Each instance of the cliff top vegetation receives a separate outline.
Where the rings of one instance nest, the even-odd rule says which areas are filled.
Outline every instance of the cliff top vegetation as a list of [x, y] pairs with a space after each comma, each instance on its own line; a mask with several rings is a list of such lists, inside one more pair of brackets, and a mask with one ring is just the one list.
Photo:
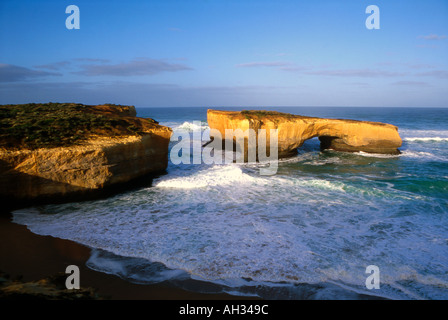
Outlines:
[[79, 144], [93, 136], [109, 136], [113, 137], [127, 135], [141, 135], [158, 124], [155, 120], [149, 118], [145, 119], [136, 117], [135, 107], [108, 104], [93, 106], [74, 103], [49, 103], [35, 103], [12, 105], [0, 105], [0, 147], [11, 149], [23, 148], [34, 149], [44, 147], [51, 148]]

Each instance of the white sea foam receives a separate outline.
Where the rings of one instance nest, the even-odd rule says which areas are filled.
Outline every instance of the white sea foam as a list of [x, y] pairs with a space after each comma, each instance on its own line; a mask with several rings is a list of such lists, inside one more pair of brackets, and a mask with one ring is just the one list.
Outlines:
[[332, 190], [343, 192], [345, 192], [345, 184], [341, 182], [337, 182], [319, 179], [302, 179], [304, 180], [300, 180], [296, 181], [296, 184], [304, 186], [309, 186], [314, 188]]
[[[190, 167], [185, 170], [175, 168], [169, 173], [154, 180], [152, 187], [115, 196], [104, 200], [48, 206], [14, 211], [13, 222], [24, 224], [34, 233], [73, 240], [99, 250], [93, 252], [87, 266], [97, 270], [115, 274], [135, 282], [150, 283], [189, 277], [225, 286], [234, 294], [251, 285], [274, 286], [305, 284], [330, 284], [359, 293], [372, 294], [365, 289], [365, 266], [372, 264], [379, 265], [381, 272], [381, 296], [392, 298], [447, 298], [448, 277], [443, 266], [448, 265], [448, 250], [446, 239], [448, 232], [448, 217], [440, 214], [445, 209], [426, 196], [402, 190], [394, 185], [393, 178], [378, 178], [372, 167], [352, 179], [342, 175], [319, 174], [320, 166], [309, 166], [315, 161], [339, 166], [344, 169], [364, 160], [355, 156], [323, 157], [316, 153], [306, 153], [280, 163], [290, 170], [287, 175], [260, 176], [256, 169], [259, 164], [239, 164]], [[403, 151], [397, 158], [434, 159], [435, 155], [422, 147]], [[315, 297], [335, 296], [337, 288], [333, 287], [319, 290]], [[248, 295], [264, 296], [254, 289], [244, 292]], [[366, 158], [373, 155], [358, 153]], [[401, 161], [392, 161], [394, 166]]]
[[400, 130], [400, 134], [403, 140], [403, 141], [411, 143], [441, 143], [448, 142], [448, 130], [423, 130], [405, 129]]
[[420, 159], [424, 159], [434, 161], [447, 162], [448, 160], [447, 156], [432, 154], [434, 153], [423, 151], [416, 151], [406, 150], [402, 152], [401, 157], [405, 157]]
[[[240, 279], [249, 278], [256, 282], [278, 286], [278, 282], [315, 284], [329, 282], [360, 293], [368, 293], [363, 286], [365, 279], [365, 266], [373, 262], [381, 266], [382, 295], [393, 298], [422, 297], [418, 289], [421, 285], [442, 288], [447, 288], [447, 279], [436, 275], [430, 276], [421, 275], [419, 269], [432, 268], [443, 262], [447, 249], [443, 242], [424, 242], [427, 235], [443, 237], [445, 231], [429, 228], [432, 223], [423, 217], [411, 216], [402, 221], [389, 222], [384, 213], [379, 216], [375, 205], [359, 198], [360, 203], [352, 202], [349, 207], [343, 201], [335, 202], [327, 198], [318, 202], [318, 196], [328, 195], [327, 191], [319, 193], [321, 187], [333, 189], [333, 185], [316, 179], [303, 181], [305, 187], [313, 186], [313, 193], [307, 193], [308, 200], [298, 197], [306, 189], [292, 187], [301, 185], [301, 181], [289, 182], [285, 179], [276, 181], [269, 187], [276, 188], [281, 181], [292, 190], [284, 199], [277, 197], [275, 203], [270, 203], [271, 194], [265, 193], [260, 199], [263, 203], [253, 204], [243, 209], [227, 196], [232, 193], [231, 187], [223, 189], [221, 194], [209, 193], [203, 198], [189, 197], [189, 202], [178, 203], [190, 193], [173, 194], [165, 199], [157, 197], [157, 201], [151, 201], [150, 194], [146, 197], [149, 203], [141, 204], [141, 194], [120, 204], [120, 197], [99, 202], [52, 206], [43, 209], [53, 215], [40, 214], [34, 209], [24, 209], [14, 212], [14, 222], [26, 224], [34, 232], [73, 240], [120, 255], [135, 258], [121, 258], [95, 249], [87, 265], [97, 270], [118, 275], [136, 282], [150, 283], [185, 277], [187, 273], [197, 280], [207, 280], [235, 288], [231, 293], [237, 293], [239, 286], [248, 284]], [[436, 290], [425, 294], [422, 298], [429, 298], [443, 294]], [[250, 194], [243, 188], [234, 189], [244, 198]], [[428, 255], [418, 255], [418, 248], [424, 248]], [[169, 268], [158, 266], [148, 261], [159, 261]], [[412, 286], [402, 287], [405, 282], [411, 282]], [[245, 175], [232, 168], [236, 175]], [[296, 202], [287, 204], [287, 198]], [[409, 265], [405, 270], [402, 265]]]
[[231, 164], [233, 165], [217, 165], [213, 166], [208, 169], [196, 172], [192, 175], [165, 179], [161, 179], [154, 184], [155, 187], [160, 188], [187, 189], [197, 189], [221, 186], [225, 187], [228, 186], [236, 190], [242, 188], [250, 188], [261, 191], [268, 186], [272, 186], [277, 192], [283, 189], [286, 193], [289, 188], [300, 187], [304, 187], [308, 189], [314, 189], [331, 190], [345, 192], [345, 183], [320, 179], [300, 178], [287, 178], [280, 176], [269, 178], [255, 174], [253, 175], [243, 172], [244, 165]]
[[407, 137], [403, 139], [404, 141], [415, 142], [448, 142], [448, 137]]
[[421, 138], [428, 137], [430, 138], [435, 137], [448, 138], [448, 130], [427, 130], [407, 129], [400, 129], [399, 132], [400, 136], [404, 137], [405, 139], [409, 137], [417, 137]]
[[174, 128], [174, 130], [185, 130], [189, 132], [197, 131], [201, 131], [208, 130], [209, 128], [207, 124], [208, 123], [196, 121], [197, 122], [189, 122], [187, 121], [182, 124]]
[[362, 151], [354, 153], [354, 154], [365, 157], [390, 159], [399, 158], [413, 158], [425, 160], [441, 161], [444, 162], [448, 159], [444, 156], [440, 156], [430, 152], [422, 151], [403, 150], [400, 154], [394, 155], [382, 154], [378, 154], [362, 152]]
[[173, 279], [183, 279], [190, 278], [186, 272], [179, 270], [172, 270], [165, 267], [161, 264], [148, 262], [146, 259], [133, 258], [118, 256], [106, 251], [96, 249], [92, 249], [91, 254], [86, 264], [89, 268], [102, 272], [119, 276], [126, 279], [130, 279], [134, 282], [147, 284], [150, 283], [157, 283]]
[[155, 187], [164, 188], [190, 189], [203, 188], [212, 186], [233, 184], [236, 185], [256, 183], [263, 178], [256, 178], [242, 172], [242, 169], [236, 165], [216, 165], [207, 170], [200, 171], [190, 176], [180, 177], [163, 180], [155, 184]]
[[[262, 188], [259, 182], [248, 177], [237, 168], [213, 168], [221, 178], [227, 177], [237, 181], [243, 180], [242, 185], [221, 184], [219, 189], [213, 188], [209, 191], [196, 189], [180, 189], [165, 196], [156, 196], [162, 191], [160, 185], [121, 202], [120, 197], [99, 202], [52, 206], [45, 208], [51, 215], [39, 214], [28, 209], [15, 211], [14, 222], [25, 224], [34, 232], [73, 240], [120, 255], [160, 262], [172, 270], [183, 270], [199, 279], [213, 281], [247, 278], [259, 281], [317, 284], [323, 282], [343, 283], [350, 287], [359, 288], [365, 279], [364, 268], [373, 261], [381, 266], [382, 274], [391, 276], [382, 278], [382, 285], [402, 281], [402, 272], [394, 276], [393, 272], [397, 266], [412, 263], [415, 276], [413, 282], [423, 281], [417, 269], [431, 268], [431, 263], [441, 263], [447, 250], [443, 243], [425, 242], [426, 234], [442, 237], [443, 229], [432, 229], [430, 221], [410, 216], [403, 221], [388, 222], [386, 211], [379, 216], [377, 208], [380, 204], [365, 200], [361, 194], [357, 201], [343, 193], [344, 184], [315, 179], [306, 180], [279, 178]], [[92, 267], [140, 282], [155, 282], [176, 277], [184, 273], [164, 270], [133, 272], [139, 269], [140, 262], [93, 256], [88, 264]], [[415, 255], [412, 251], [420, 247], [425, 248], [429, 255]], [[434, 284], [446, 285], [443, 278], [435, 277]], [[334, 200], [329, 192], [336, 192], [342, 198]], [[387, 210], [399, 210], [400, 201]], [[219, 183], [205, 179], [216, 188]], [[250, 196], [252, 203], [242, 206]], [[429, 252], [438, 253], [435, 257]]]
[[400, 156], [400, 154], [395, 155], [387, 154], [368, 153], [367, 152], [360, 151], [355, 153], [356, 154], [365, 157], [382, 158], [396, 158]]
[[434, 155], [433, 154], [429, 152], [420, 151], [412, 151], [406, 150], [400, 155], [407, 157], [421, 158], [422, 157], [434, 157]]

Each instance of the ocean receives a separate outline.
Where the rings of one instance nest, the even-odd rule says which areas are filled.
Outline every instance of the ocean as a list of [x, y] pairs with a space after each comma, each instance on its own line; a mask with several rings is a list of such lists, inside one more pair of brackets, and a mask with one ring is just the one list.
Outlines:
[[[154, 178], [151, 185], [98, 200], [40, 206], [13, 211], [13, 222], [25, 225], [34, 233], [72, 240], [93, 249], [87, 264], [89, 268], [118, 276], [131, 282], [144, 284], [162, 283], [192, 291], [215, 293], [224, 292], [241, 296], [253, 296], [268, 299], [358, 299], [375, 298], [398, 299], [448, 299], [448, 109], [424, 108], [273, 107], [264, 109], [309, 116], [386, 122], [397, 126], [403, 142], [400, 156], [321, 151], [317, 138], [307, 141], [294, 157], [279, 160], [278, 172], [271, 176], [259, 175], [259, 164], [173, 164], [170, 160], [166, 173]], [[176, 131], [192, 132], [201, 123], [204, 143], [208, 133], [206, 108], [137, 108], [138, 116], [151, 117]], [[372, 265], [378, 268], [378, 288], [369, 289], [366, 285], [370, 273], [365, 269]], [[238, 110], [254, 108], [214, 108], [224, 110]], [[170, 147], [178, 143], [172, 140]]]

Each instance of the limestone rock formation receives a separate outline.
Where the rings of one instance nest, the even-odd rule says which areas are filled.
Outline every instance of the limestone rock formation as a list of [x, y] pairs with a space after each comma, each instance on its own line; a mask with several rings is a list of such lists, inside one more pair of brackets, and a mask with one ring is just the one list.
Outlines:
[[[398, 133], [398, 128], [394, 125], [376, 122], [336, 119], [329, 119], [303, 116], [271, 111], [230, 111], [208, 110], [207, 117], [209, 127], [218, 131], [224, 138], [226, 129], [240, 130], [254, 129], [256, 133], [260, 129], [266, 129], [268, 147], [269, 149], [269, 137], [270, 129], [278, 129], [278, 149], [279, 157], [284, 157], [292, 155], [303, 145], [304, 141], [315, 137], [319, 137], [322, 149], [330, 149], [338, 151], [357, 152], [361, 151], [369, 153], [390, 154], [398, 154], [402, 141]], [[213, 139], [213, 131], [210, 135]]]
[[[90, 113], [93, 109], [95, 115], [117, 122], [117, 126], [109, 129], [115, 131], [114, 136], [107, 135], [107, 130], [102, 134], [97, 130], [95, 134], [84, 133], [86, 137], [70, 145], [30, 148], [23, 145], [0, 148], [0, 197], [7, 201], [29, 201], [70, 199], [90, 195], [95, 191], [122, 184], [147, 175], [164, 171], [168, 163], [168, 146], [172, 130], [167, 127], [161, 126], [151, 120], [135, 117], [135, 109], [131, 107], [104, 105], [106, 106], [86, 106]], [[126, 131], [116, 132], [118, 126], [138, 128], [138, 134], [132, 134]]]

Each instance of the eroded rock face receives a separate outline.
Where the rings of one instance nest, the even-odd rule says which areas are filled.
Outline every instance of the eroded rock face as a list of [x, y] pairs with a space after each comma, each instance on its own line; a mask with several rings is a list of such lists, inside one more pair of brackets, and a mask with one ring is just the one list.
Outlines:
[[224, 138], [226, 129], [241, 130], [253, 129], [257, 132], [261, 129], [266, 129], [268, 146], [270, 129], [278, 129], [278, 147], [279, 157], [285, 157], [294, 154], [297, 148], [301, 147], [306, 140], [316, 137], [320, 139], [322, 149], [330, 149], [338, 151], [377, 153], [382, 154], [400, 154], [398, 148], [403, 144], [398, 132], [398, 128], [394, 125], [376, 122], [308, 117], [270, 111], [228, 111], [208, 110], [207, 117], [209, 127], [218, 131]]
[[87, 140], [77, 145], [49, 148], [30, 149], [26, 148], [0, 149], [0, 198], [8, 200], [16, 201], [51, 200], [70, 199], [90, 194], [98, 190], [125, 183], [152, 174], [162, 172], [166, 169], [168, 162], [168, 146], [172, 132], [170, 128], [153, 123], [149, 124], [145, 119], [135, 117], [135, 109], [120, 107], [115, 111], [109, 106], [96, 106], [99, 112], [112, 113], [121, 117], [131, 117], [134, 122], [142, 121], [142, 133], [138, 135], [126, 135], [110, 137], [104, 136], [92, 136]]

